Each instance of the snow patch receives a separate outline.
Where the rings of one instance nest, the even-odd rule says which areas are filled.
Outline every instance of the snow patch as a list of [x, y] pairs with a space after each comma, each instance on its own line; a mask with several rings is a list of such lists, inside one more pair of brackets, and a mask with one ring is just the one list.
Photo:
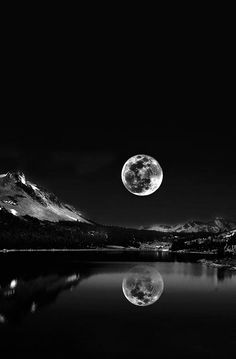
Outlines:
[[18, 212], [14, 209], [10, 209], [9, 211], [14, 215], [17, 216]]
[[32, 188], [34, 191], [39, 190], [36, 185], [32, 184], [30, 184]]
[[14, 201], [10, 200], [2, 200], [2, 202], [7, 204], [14, 205], [15, 207], [16, 203]]
[[66, 215], [67, 217], [72, 219], [73, 220], [77, 221], [77, 219], [69, 215]]
[[20, 174], [19, 177], [20, 181], [24, 184], [26, 184], [26, 180], [24, 175], [22, 174]]

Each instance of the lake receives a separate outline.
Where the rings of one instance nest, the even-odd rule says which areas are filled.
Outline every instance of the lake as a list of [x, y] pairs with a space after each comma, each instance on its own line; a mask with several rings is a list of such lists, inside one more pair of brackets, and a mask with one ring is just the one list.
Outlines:
[[[27, 253], [0, 253], [0, 353], [29, 352], [32, 356], [38, 353], [51, 353], [58, 357], [65, 357], [71, 353], [78, 358], [127, 358], [132, 356], [136, 358], [152, 357], [169, 358], [177, 357], [188, 358], [223, 358], [234, 357], [236, 348], [236, 275], [231, 271], [208, 267], [195, 261], [194, 258], [178, 257], [168, 254], [149, 253], [143, 254], [137, 253], [122, 255], [122, 253], [85, 254], [77, 253]], [[132, 304], [130, 296], [141, 295], [140, 288], [152, 291], [156, 275], [158, 279], [157, 285], [163, 285], [157, 296], [150, 297], [145, 306]], [[124, 291], [133, 284], [132, 280], [137, 281], [137, 275], [141, 278], [138, 295], [136, 290]], [[144, 283], [144, 278], [147, 273], [152, 273], [152, 278]]]

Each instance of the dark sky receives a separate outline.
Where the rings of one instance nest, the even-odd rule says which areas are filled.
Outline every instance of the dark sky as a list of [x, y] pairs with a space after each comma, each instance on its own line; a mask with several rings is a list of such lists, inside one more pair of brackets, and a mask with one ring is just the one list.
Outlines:
[[[20, 129], [8, 128], [1, 144], [0, 160], [2, 174], [7, 171], [20, 170], [24, 171], [27, 177], [34, 182], [40, 184], [54, 192], [58, 197], [82, 210], [89, 217], [101, 223], [129, 226], [137, 226], [158, 223], [174, 223], [194, 219], [207, 220], [217, 216], [235, 217], [236, 179], [233, 127], [224, 128], [224, 121], [214, 124], [209, 130], [202, 124], [190, 120], [187, 125], [173, 120], [163, 125], [162, 120], [157, 114], [155, 121], [149, 121], [149, 117], [129, 120], [132, 124], [133, 129], [123, 122], [116, 122], [111, 119], [109, 124], [102, 126], [91, 122], [88, 127], [83, 124], [83, 120], [74, 123], [68, 119], [61, 124], [56, 124], [50, 128], [33, 119], [31, 124]], [[160, 163], [163, 169], [164, 177], [161, 187], [152, 195], [145, 197], [136, 196], [127, 191], [121, 181], [120, 175], [123, 164], [131, 156], [140, 153], [148, 154], [156, 158]]]
[[[138, 226], [159, 223], [174, 223], [186, 221], [190, 219], [209, 220], [218, 215], [236, 219], [236, 181], [234, 120], [235, 122], [235, 100], [232, 90], [232, 66], [230, 53], [219, 40], [202, 43], [191, 38], [189, 42], [180, 43], [173, 35], [171, 43], [155, 45], [140, 43], [136, 46], [122, 48], [122, 44], [97, 47], [90, 43], [95, 53], [81, 51], [75, 54], [73, 46], [55, 45], [45, 47], [36, 41], [15, 46], [15, 56], [6, 55], [4, 90], [0, 132], [0, 172], [22, 170], [30, 180], [47, 188], [56, 194], [59, 198], [83, 211], [87, 216], [100, 223], [129, 226]], [[152, 196], [138, 197], [128, 192], [122, 184], [120, 175], [123, 164], [129, 157], [139, 153], [151, 155], [159, 161], [164, 171], [164, 178], [161, 187]]]

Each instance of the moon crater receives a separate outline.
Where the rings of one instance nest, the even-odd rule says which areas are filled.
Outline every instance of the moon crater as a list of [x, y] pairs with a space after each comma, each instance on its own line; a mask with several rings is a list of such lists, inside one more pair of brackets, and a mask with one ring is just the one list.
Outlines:
[[160, 187], [163, 177], [163, 172], [161, 167], [159, 163], [153, 157], [146, 155], [135, 155], [127, 160], [122, 169], [121, 177], [123, 183], [127, 190], [136, 195], [142, 196], [149, 195], [156, 191]]

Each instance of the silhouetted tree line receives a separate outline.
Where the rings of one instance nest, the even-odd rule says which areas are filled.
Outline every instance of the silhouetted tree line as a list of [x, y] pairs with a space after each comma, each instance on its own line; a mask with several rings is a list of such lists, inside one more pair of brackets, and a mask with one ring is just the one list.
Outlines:
[[63, 221], [58, 222], [40, 221], [38, 219], [27, 216], [20, 218], [12, 215], [3, 209], [0, 212], [0, 249], [70, 249], [103, 248], [109, 245], [138, 248], [143, 244], [152, 244], [159, 241], [166, 242], [171, 242], [171, 250], [194, 250], [198, 251], [217, 250], [224, 253], [226, 246], [233, 248], [236, 243], [236, 235], [230, 237], [227, 240], [217, 234], [195, 233], [163, 233], [154, 231], [125, 228], [113, 226], [93, 225], [88, 223]]
[[20, 218], [13, 216], [7, 212], [1, 213], [0, 224], [0, 249], [26, 249], [30, 248], [34, 249], [67, 248], [90, 248], [105, 247], [108, 245], [114, 245], [128, 247], [139, 247], [141, 243], [152, 242], [158, 239], [158, 233], [151, 231], [122, 228], [109, 226], [95, 225], [79, 222], [67, 222], [63, 221], [57, 222], [39, 221], [38, 219], [27, 216]]

